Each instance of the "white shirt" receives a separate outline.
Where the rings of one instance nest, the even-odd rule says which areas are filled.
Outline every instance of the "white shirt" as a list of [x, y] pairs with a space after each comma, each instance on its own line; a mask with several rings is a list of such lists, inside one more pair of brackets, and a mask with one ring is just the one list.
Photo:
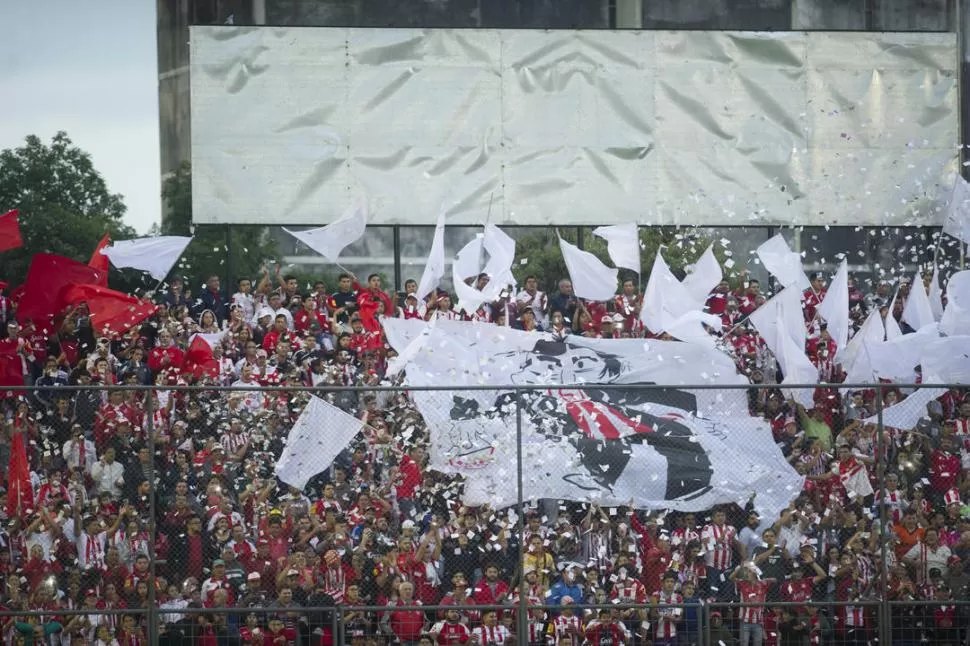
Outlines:
[[[65, 461], [71, 469], [79, 469], [80, 442], [72, 439], [65, 443], [62, 449], [62, 453]], [[90, 440], [84, 439], [85, 459], [85, 463], [83, 469], [86, 473], [90, 473], [94, 465], [98, 461], [95, 444]]]
[[746, 526], [739, 532], [739, 540], [745, 547], [749, 558], [753, 553], [755, 549], [763, 545], [760, 528], [753, 530], [750, 527]]
[[251, 294], [245, 294], [241, 292], [237, 292], [232, 297], [231, 303], [240, 307], [245, 321], [249, 321], [253, 320], [255, 313], [255, 302]]
[[110, 465], [103, 461], [98, 461], [93, 466], [91, 470], [91, 476], [95, 483], [95, 489], [100, 493], [106, 492], [111, 494], [114, 498], [122, 495], [122, 487], [117, 484], [119, 480], [123, 481], [124, 470], [124, 466], [114, 460]]

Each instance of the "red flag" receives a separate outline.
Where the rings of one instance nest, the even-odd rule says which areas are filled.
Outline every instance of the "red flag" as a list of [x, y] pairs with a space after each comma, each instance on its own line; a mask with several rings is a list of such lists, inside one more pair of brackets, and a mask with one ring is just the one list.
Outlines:
[[25, 434], [22, 430], [13, 432], [10, 447], [11, 451], [8, 465], [6, 514], [10, 518], [18, 516], [25, 520], [29, 513], [33, 511], [33, 494], [27, 457], [25, 439]]
[[92, 330], [99, 336], [121, 335], [154, 314], [158, 307], [153, 304], [144, 302], [134, 297], [118, 291], [92, 284], [70, 285], [63, 290], [61, 298], [68, 305], [77, 305], [83, 302], [87, 304], [91, 317]]
[[103, 273], [99, 285], [107, 288], [107, 284], [109, 269], [109, 258], [100, 252], [110, 244], [110, 234], [106, 233], [95, 249], [89, 261], [88, 266]]
[[18, 339], [2, 339], [0, 343], [0, 399], [16, 397], [19, 393], [12, 391], [2, 391], [3, 387], [25, 386], [23, 358], [18, 351]]
[[183, 371], [194, 375], [197, 380], [205, 374], [214, 377], [218, 377], [219, 371], [219, 366], [217, 361], [215, 360], [212, 347], [208, 341], [201, 335], [196, 335], [192, 339], [186, 352], [183, 367]]
[[12, 210], [0, 216], [0, 252], [17, 248], [23, 246], [18, 217], [19, 212], [16, 210]]
[[34, 254], [17, 310], [17, 318], [23, 325], [29, 318], [40, 329], [54, 317], [60, 314], [67, 304], [62, 297], [63, 288], [71, 285], [90, 284], [98, 284], [101, 280], [101, 272], [77, 261], [53, 254]]

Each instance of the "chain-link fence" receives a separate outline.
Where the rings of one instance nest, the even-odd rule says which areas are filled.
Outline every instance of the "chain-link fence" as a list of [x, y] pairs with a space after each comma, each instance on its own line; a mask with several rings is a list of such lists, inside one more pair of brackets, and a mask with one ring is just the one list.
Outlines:
[[155, 643], [432, 644], [730, 644], [966, 643], [968, 619], [966, 560], [970, 555], [970, 408], [964, 386], [924, 386], [908, 392], [887, 383], [833, 388], [594, 386], [577, 389], [312, 388], [291, 384], [265, 388], [243, 384], [230, 388], [59, 387], [11, 391], [0, 401], [3, 529], [0, 533], [0, 625], [5, 643]]

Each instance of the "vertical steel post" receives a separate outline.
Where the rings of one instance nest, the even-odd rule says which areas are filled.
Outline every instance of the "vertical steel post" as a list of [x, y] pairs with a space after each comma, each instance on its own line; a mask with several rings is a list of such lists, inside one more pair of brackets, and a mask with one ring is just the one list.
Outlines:
[[156, 513], [157, 509], [156, 496], [155, 458], [154, 425], [153, 421], [154, 405], [153, 398], [154, 390], [147, 390], [145, 394], [144, 408], [145, 414], [145, 430], [148, 440], [148, 450], [150, 457], [148, 468], [147, 478], [150, 484], [149, 497], [149, 547], [150, 581], [148, 587], [148, 632], [150, 643], [157, 643], [159, 625], [156, 592], [157, 530]]
[[524, 571], [526, 548], [523, 541], [524, 537], [524, 496], [523, 467], [522, 402], [523, 392], [517, 388], [515, 392], [516, 406], [516, 440], [517, 454], [516, 458], [517, 480], [516, 530], [518, 534], [517, 544], [519, 545], [519, 605], [516, 622], [517, 644], [527, 645], [529, 640], [528, 627], [529, 623], [528, 608], [528, 597]]
[[394, 283], [396, 291], [402, 291], [402, 287], [401, 250], [400, 225], [393, 225], [393, 263]]
[[[883, 401], [884, 399], [882, 385], [876, 385], [877, 426], [876, 451], [877, 484], [878, 488], [881, 554], [882, 562], [880, 581], [879, 603], [878, 614], [881, 618], [879, 622], [878, 629], [880, 644], [891, 644], [891, 610], [887, 604], [888, 579], [887, 558], [887, 549], [889, 549], [889, 535], [888, 520], [885, 505], [886, 492], [885, 485], [885, 460], [881, 459], [887, 450], [884, 439]], [[891, 312], [887, 315], [892, 316]]]

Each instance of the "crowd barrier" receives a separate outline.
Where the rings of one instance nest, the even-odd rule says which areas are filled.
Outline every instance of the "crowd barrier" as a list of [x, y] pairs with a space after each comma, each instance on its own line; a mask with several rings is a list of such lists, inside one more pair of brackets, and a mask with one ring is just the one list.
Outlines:
[[[929, 483], [930, 453], [950, 431], [927, 416], [909, 428], [892, 428], [883, 423], [892, 384], [809, 385], [820, 421], [831, 427], [830, 458], [837, 462], [840, 430], [850, 427], [850, 444], [863, 464], [865, 442], [871, 442], [870, 493], [844, 497], [806, 487], [775, 531], [812, 513], [821, 529], [790, 553], [784, 575], [761, 602], [745, 603], [728, 577], [735, 566], [754, 560], [735, 551], [729, 568], [706, 568], [704, 588], [694, 601], [654, 602], [651, 589], [609, 596], [616, 583], [675, 570], [679, 589], [692, 577], [685, 563], [652, 564], [639, 534], [685, 536], [672, 551], [686, 551], [685, 513], [638, 513], [628, 504], [590, 504], [548, 497], [551, 480], [616, 492], [632, 486], [609, 473], [618, 463], [643, 491], [655, 491], [658, 476], [668, 479], [666, 492], [690, 500], [691, 492], [670, 484], [676, 474], [639, 467], [639, 440], [609, 448], [610, 441], [649, 430], [669, 440], [643, 442], [672, 464], [685, 448], [672, 424], [691, 426], [691, 406], [710, 419], [716, 405], [747, 404], [722, 418], [712, 435], [684, 440], [710, 449], [713, 436], [757, 462], [779, 441], [778, 458], [809, 465], [809, 438], [819, 427], [802, 427], [797, 406], [775, 432], [751, 428], [749, 410], [771, 420], [773, 402], [800, 393], [798, 386], [703, 386], [608, 385], [555, 390], [521, 386], [468, 388], [436, 387], [75, 387], [10, 389], [0, 404], [7, 415], [0, 441], [0, 464], [8, 468], [18, 432], [26, 434], [34, 500], [6, 523], [0, 573], [6, 580], [0, 604], [3, 637], [46, 630], [64, 644], [91, 643], [100, 622], [156, 644], [189, 644], [207, 634], [239, 644], [260, 643], [275, 618], [304, 643], [375, 645], [414, 642], [457, 604], [470, 631], [493, 609], [512, 636], [552, 630], [562, 610], [563, 572], [573, 570], [585, 597], [572, 600], [575, 614], [593, 618], [604, 608], [624, 625], [630, 644], [663, 643], [654, 631], [678, 607], [677, 644], [718, 644], [724, 634], [741, 638], [743, 608], [764, 609], [763, 630], [804, 622], [817, 644], [965, 644], [970, 608], [965, 589], [948, 591], [927, 564], [910, 563], [886, 528], [906, 514], [892, 494], [902, 486], [924, 488], [921, 521], [948, 511], [947, 498]], [[275, 480], [274, 469], [285, 439], [311, 395], [366, 421], [364, 441], [340, 454], [333, 468], [310, 479], [302, 494]], [[432, 461], [455, 472], [502, 468], [491, 484], [503, 506], [474, 507], [463, 498], [460, 478], [425, 466], [411, 499], [396, 499], [413, 445], [429, 446]], [[416, 640], [401, 637], [383, 621], [389, 600], [424, 617]], [[808, 598], [794, 601], [779, 588], [814, 561], [826, 570]], [[478, 604], [472, 594], [492, 565], [508, 588], [504, 603]], [[449, 452], [426, 442], [439, 417], [453, 421]], [[348, 423], [333, 418], [332, 427], [310, 427], [321, 454]], [[754, 503], [740, 499], [718, 505], [743, 529]], [[80, 470], [75, 423], [97, 454], [97, 462]], [[874, 420], [852, 425], [851, 394], [860, 392]], [[91, 555], [81, 534], [106, 531], [103, 555]], [[399, 581], [413, 581], [420, 606], [395, 599]], [[707, 496], [727, 486], [714, 455]], [[913, 569], [912, 594], [901, 592], [899, 561]], [[506, 430], [512, 446], [487, 446], [496, 427]], [[103, 465], [112, 449], [120, 479], [107, 481]], [[714, 506], [695, 510], [696, 529], [711, 522]], [[837, 559], [849, 553], [854, 560], [848, 583]], [[69, 400], [68, 423], [57, 421], [58, 399]], [[451, 591], [465, 580], [470, 599], [455, 602]], [[576, 453], [570, 465], [552, 464], [560, 451]], [[582, 481], [565, 477], [555, 469], [584, 470]], [[549, 397], [567, 392], [564, 406], [549, 408]], [[919, 389], [963, 389], [962, 385], [934, 384]], [[200, 520], [202, 539], [188, 526], [193, 516]], [[560, 583], [555, 604], [543, 594]], [[758, 574], [765, 579], [772, 569], [759, 560]], [[590, 438], [590, 419], [604, 437]], [[124, 412], [107, 422], [108, 407]]]

